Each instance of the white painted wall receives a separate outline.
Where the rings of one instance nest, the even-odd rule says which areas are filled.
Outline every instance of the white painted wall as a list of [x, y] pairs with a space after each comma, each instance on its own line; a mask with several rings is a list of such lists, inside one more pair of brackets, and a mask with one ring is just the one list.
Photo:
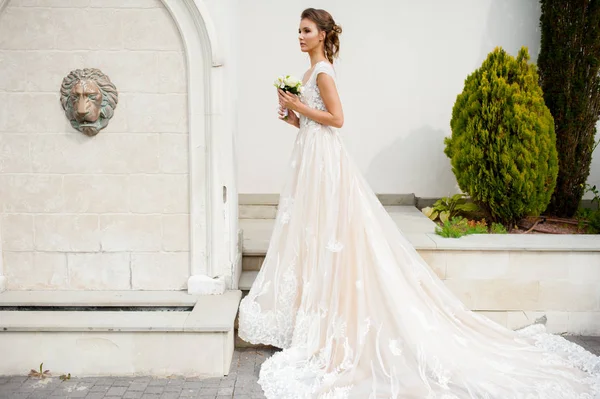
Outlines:
[[[272, 0], [237, 1], [235, 14], [240, 16], [237, 37], [239, 42], [238, 69], [238, 180], [240, 193], [278, 193], [284, 180], [285, 166], [293, 144], [296, 130], [276, 118], [277, 97], [271, 83], [275, 76], [289, 73], [301, 76], [309, 66], [308, 58], [298, 49], [297, 30], [301, 11], [307, 7], [323, 8], [331, 12], [344, 31], [341, 37], [341, 57], [336, 67], [345, 116], [344, 134], [346, 146], [376, 193], [412, 193], [424, 197], [449, 195], [456, 192], [456, 183], [447, 158], [443, 153], [443, 139], [451, 133], [449, 123], [456, 96], [462, 91], [465, 77], [481, 65], [488, 53], [499, 45], [515, 56], [521, 46], [528, 46], [532, 60], [537, 61], [540, 44], [539, 19], [540, 9], [538, 0], [458, 0], [450, 2], [442, 0], [372, 0], [367, 3], [347, 0], [290, 0], [276, 6]], [[590, 182], [600, 185], [600, 150], [596, 150]]]
[[[71, 0], [10, 0], [0, 17], [0, 195], [3, 260], [8, 289], [184, 289], [189, 275], [189, 232], [188, 147], [186, 75], [183, 45], [174, 21], [159, 0]], [[107, 128], [91, 139], [72, 128], [60, 107], [59, 92], [62, 80], [73, 68], [96, 67], [108, 75], [119, 90], [119, 103]]]

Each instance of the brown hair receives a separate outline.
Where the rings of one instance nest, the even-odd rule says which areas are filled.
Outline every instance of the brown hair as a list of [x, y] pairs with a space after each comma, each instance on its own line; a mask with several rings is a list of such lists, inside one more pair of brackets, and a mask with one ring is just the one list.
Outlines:
[[322, 9], [306, 8], [301, 15], [301, 19], [308, 19], [312, 21], [316, 24], [318, 29], [326, 33], [324, 44], [325, 54], [328, 60], [332, 63], [339, 55], [339, 51], [340, 45], [339, 36], [342, 32], [341, 26], [337, 25], [330, 13]]

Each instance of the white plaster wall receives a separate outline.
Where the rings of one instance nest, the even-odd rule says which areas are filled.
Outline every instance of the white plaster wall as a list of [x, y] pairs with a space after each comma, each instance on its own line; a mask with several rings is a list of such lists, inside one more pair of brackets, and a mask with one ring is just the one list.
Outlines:
[[[323, 8], [331, 12], [344, 31], [341, 37], [341, 57], [336, 67], [340, 92], [345, 114], [345, 124], [342, 130], [347, 148], [376, 193], [414, 193], [421, 197], [442, 196], [456, 192], [456, 182], [447, 158], [443, 153], [443, 138], [450, 135], [451, 113], [456, 97], [463, 89], [464, 79], [478, 67], [495, 46], [501, 46], [515, 56], [521, 46], [528, 46], [532, 60], [537, 61], [540, 44], [539, 20], [540, 10], [538, 0], [458, 0], [450, 2], [442, 0], [413, 1], [409, 0], [373, 0], [366, 3], [353, 0], [289, 0], [282, 6], [275, 6], [271, 0], [239, 1], [235, 12], [240, 15], [238, 31], [239, 48], [238, 95], [239, 113], [238, 146], [239, 192], [244, 193], [278, 193], [284, 180], [287, 160], [290, 155], [296, 131], [276, 118], [277, 97], [271, 83], [275, 76], [289, 73], [301, 76], [309, 66], [308, 58], [298, 49], [297, 30], [301, 11], [307, 7]], [[600, 150], [596, 150], [590, 182], [600, 184]]]
[[[184, 289], [189, 275], [189, 225], [188, 150], [186, 75], [183, 45], [174, 22], [159, 0], [10, 0], [0, 19], [0, 196], [3, 257], [8, 289]], [[73, 68], [97, 67], [109, 76], [119, 91], [119, 102], [109, 126], [90, 139], [70, 126], [59, 104], [59, 91], [62, 80]]]

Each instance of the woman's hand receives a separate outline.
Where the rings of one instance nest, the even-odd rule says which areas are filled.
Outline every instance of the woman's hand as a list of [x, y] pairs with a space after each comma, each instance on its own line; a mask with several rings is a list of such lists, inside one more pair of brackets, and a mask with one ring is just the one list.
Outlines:
[[299, 118], [296, 113], [290, 110], [288, 110], [288, 114], [286, 118], [285, 111], [284, 113], [285, 108], [280, 107], [278, 111], [279, 115], [279, 119], [280, 119], [289, 124], [296, 127], [299, 127]]
[[299, 111], [302, 106], [303, 105], [298, 96], [282, 90], [278, 88], [279, 103], [282, 108], [286, 108], [293, 111]]

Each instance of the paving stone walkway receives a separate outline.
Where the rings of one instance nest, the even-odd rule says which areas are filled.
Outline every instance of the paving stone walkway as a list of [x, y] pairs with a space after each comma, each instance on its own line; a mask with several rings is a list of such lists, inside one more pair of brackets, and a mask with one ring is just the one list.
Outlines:
[[[73, 378], [67, 381], [62, 381], [57, 377], [53, 377], [42, 380], [23, 376], [5, 377], [0, 377], [0, 399], [57, 399], [74, 398], [97, 399], [239, 399], [263, 399], [264, 395], [257, 381], [260, 368], [263, 361], [271, 355], [274, 351], [263, 349], [238, 349], [234, 354], [231, 372], [228, 376], [222, 378], [202, 379], [192, 378], [188, 379], [176, 378], [157, 379], [146, 377], [125, 378], [121, 377], [97, 378]], [[567, 338], [581, 345], [596, 355], [600, 355], [600, 337], [583, 337], [576, 336]]]

